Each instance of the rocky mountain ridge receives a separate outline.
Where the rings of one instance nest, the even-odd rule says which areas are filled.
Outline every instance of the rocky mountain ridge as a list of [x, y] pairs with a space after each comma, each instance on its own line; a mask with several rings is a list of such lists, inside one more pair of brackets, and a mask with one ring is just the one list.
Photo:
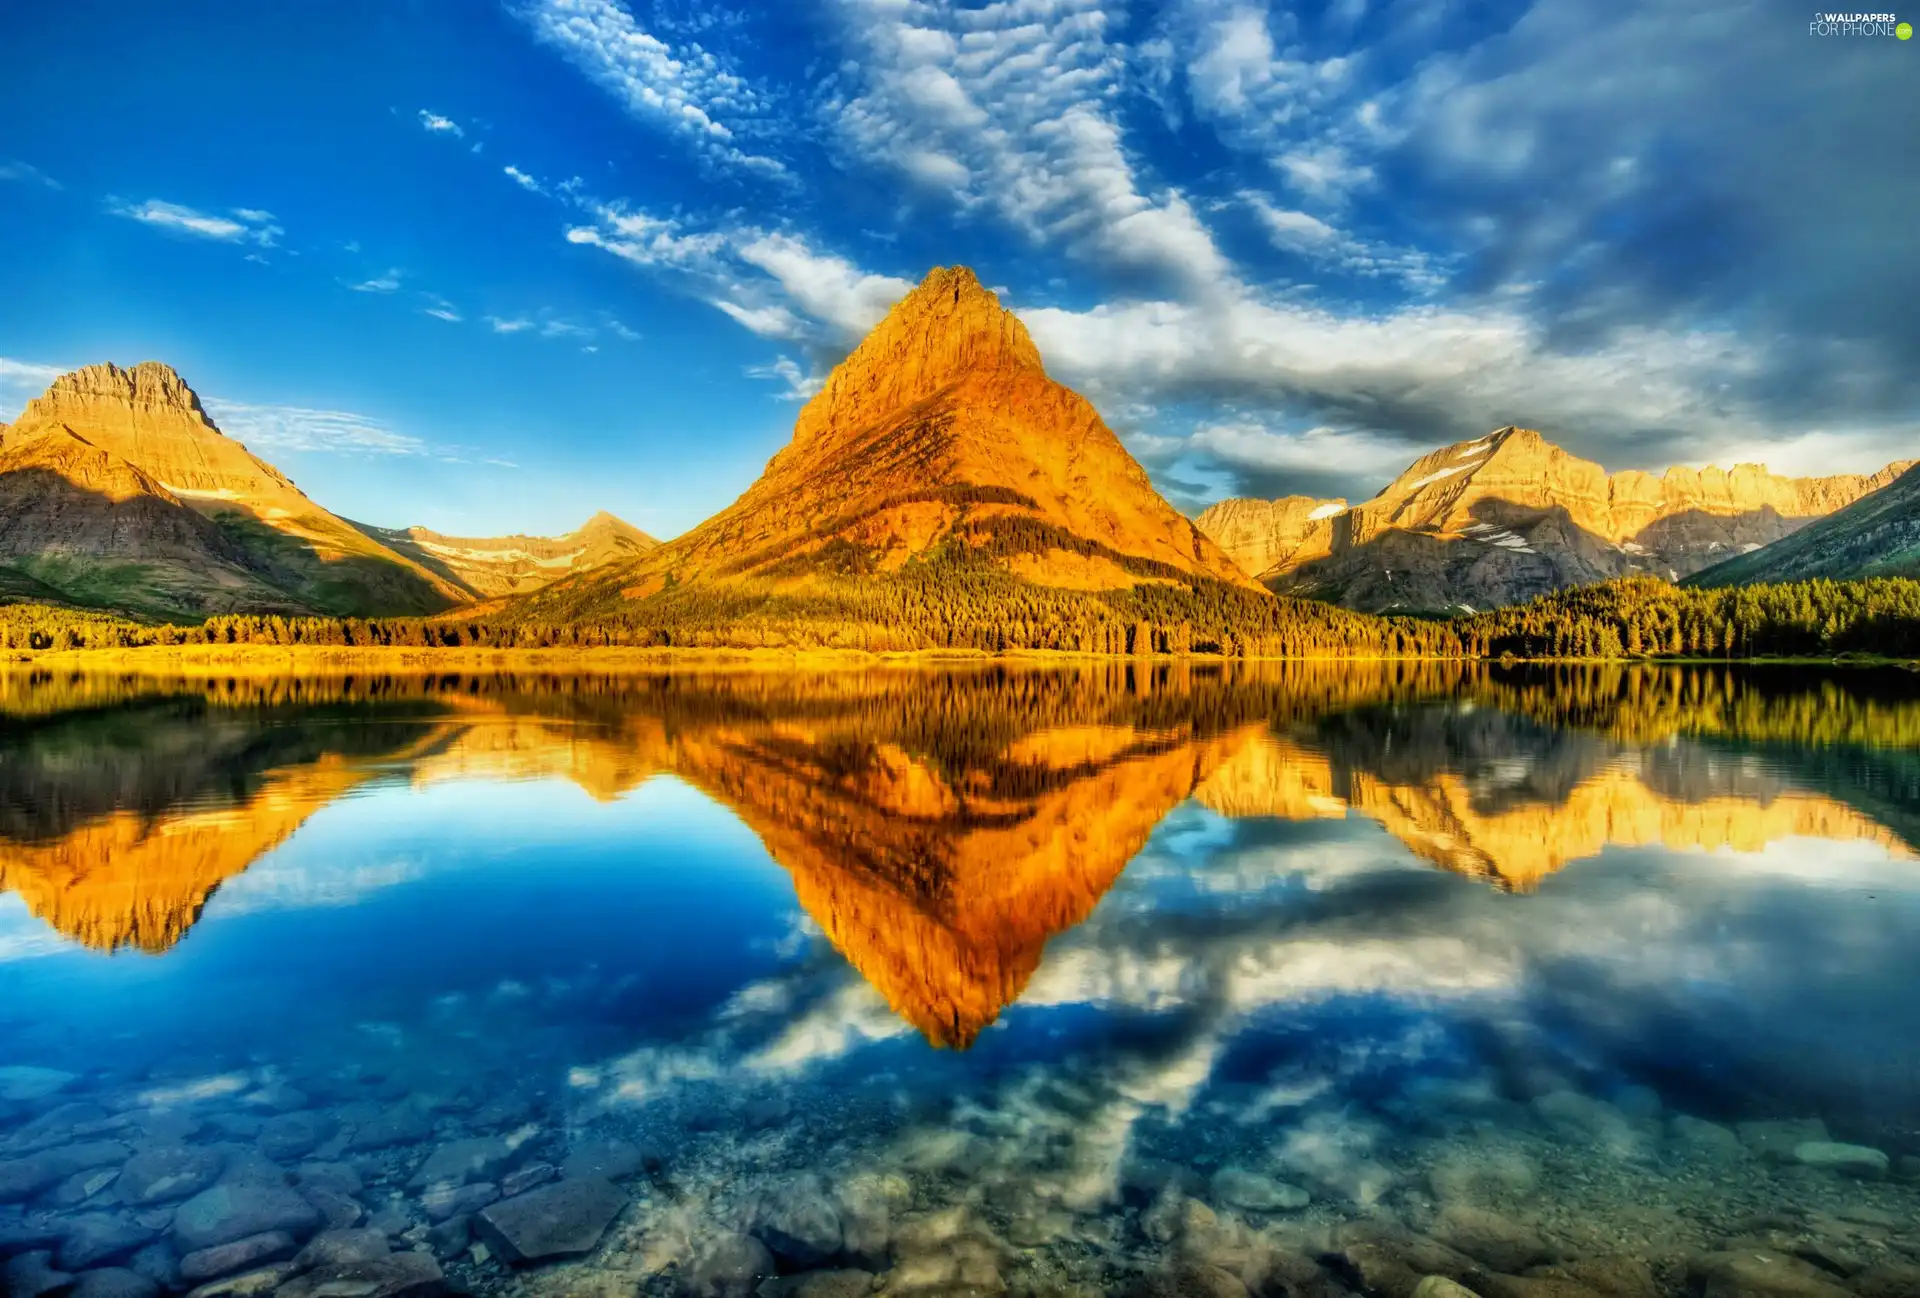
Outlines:
[[1701, 571], [1689, 579], [1693, 584], [1712, 586], [1825, 578], [1838, 580], [1893, 576], [1920, 577], [1920, 467], [1910, 468], [1890, 482], [1841, 509], [1765, 547]]
[[1875, 474], [1788, 479], [1747, 463], [1730, 470], [1673, 468], [1658, 476], [1634, 470], [1609, 475], [1601, 466], [1570, 454], [1532, 430], [1511, 427], [1434, 451], [1418, 460], [1373, 498], [1357, 505], [1295, 496], [1272, 502], [1228, 501], [1212, 507], [1195, 521], [1245, 564], [1264, 564], [1255, 574], [1276, 592], [1324, 598], [1365, 611], [1435, 611], [1483, 608], [1520, 601], [1562, 587], [1642, 572], [1677, 580], [1736, 554], [1757, 550], [1885, 485], [1908, 466], [1899, 463]]
[[918, 558], [944, 552], [990, 563], [1024, 581], [1077, 590], [1121, 590], [1149, 581], [1252, 583], [1216, 545], [1164, 500], [1087, 400], [1049, 378], [1025, 326], [966, 268], [935, 268], [844, 360], [800, 413], [793, 438], [735, 503], [699, 527], [588, 586], [575, 586], [577, 600], [555, 600], [551, 616], [578, 616], [580, 609], [640, 601], [687, 582], [804, 586], [835, 577], [889, 573]]
[[568, 539], [522, 538], [466, 542], [358, 526], [314, 503], [285, 474], [218, 429], [194, 390], [168, 365], [150, 361], [128, 367], [94, 364], [58, 377], [11, 425], [0, 425], [0, 595], [178, 619], [233, 612], [362, 616], [431, 614], [498, 594], [517, 593], [587, 566], [626, 559], [654, 544], [645, 534], [604, 514]]

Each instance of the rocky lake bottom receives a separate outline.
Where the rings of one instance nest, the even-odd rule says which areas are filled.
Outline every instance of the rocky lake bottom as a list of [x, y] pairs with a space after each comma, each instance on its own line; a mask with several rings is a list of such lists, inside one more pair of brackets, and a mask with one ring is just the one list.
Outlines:
[[[658, 701], [584, 719], [576, 703], [504, 708], [143, 709], [130, 741], [90, 709], [69, 728], [1, 732], [0, 1263], [11, 1298], [516, 1296], [1188, 1295], [1234, 1298], [1920, 1298], [1920, 900], [1899, 780], [1873, 751], [1840, 764], [1806, 746], [1609, 737], [1459, 700], [1456, 693], [1274, 718], [1264, 697], [1251, 728], [1233, 711], [1048, 727], [1042, 714], [975, 751], [910, 742], [872, 699], [795, 719], [767, 701], [661, 719]], [[74, 753], [118, 774], [89, 805]]]

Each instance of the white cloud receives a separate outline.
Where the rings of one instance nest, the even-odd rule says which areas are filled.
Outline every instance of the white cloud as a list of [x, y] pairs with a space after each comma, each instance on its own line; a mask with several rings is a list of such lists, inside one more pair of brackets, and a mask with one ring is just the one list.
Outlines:
[[570, 62], [622, 103], [630, 114], [685, 140], [703, 160], [717, 165], [747, 169], [771, 176], [785, 173], [779, 160], [743, 145], [740, 139], [748, 124], [770, 111], [768, 94], [734, 71], [723, 59], [694, 42], [675, 47], [641, 27], [630, 12], [610, 0], [534, 0], [517, 11], [542, 41], [558, 49]]
[[533, 328], [535, 324], [533, 320], [522, 317], [506, 318], [490, 315], [484, 318], [494, 333], [510, 334], [524, 331]]
[[420, 439], [394, 431], [378, 421], [356, 413], [281, 405], [245, 403], [206, 397], [205, 406], [223, 432], [256, 450], [391, 455], [423, 455], [432, 449]]
[[349, 286], [353, 291], [375, 293], [392, 293], [400, 287], [403, 272], [396, 268], [391, 268], [364, 281]]
[[183, 205], [152, 198], [136, 205], [111, 198], [106, 207], [110, 213], [173, 233], [228, 242], [246, 242], [262, 247], [273, 247], [283, 229], [272, 222], [271, 213], [249, 208], [232, 209], [230, 216], [208, 213]]
[[749, 377], [780, 382], [786, 384], [786, 390], [779, 395], [784, 400], [802, 400], [812, 397], [824, 386], [825, 378], [819, 373], [805, 371], [796, 361], [782, 354], [769, 364], [751, 367], [746, 371]]
[[1263, 195], [1250, 192], [1242, 195], [1267, 231], [1275, 246], [1316, 265], [1325, 266], [1363, 277], [1396, 279], [1415, 290], [1429, 291], [1440, 288], [1446, 280], [1433, 259], [1421, 250], [1371, 242], [1344, 232], [1309, 212], [1280, 208]]
[[22, 161], [9, 159], [0, 162], [0, 181], [7, 181], [36, 184], [49, 189], [57, 190], [63, 188], [60, 183], [37, 168]]
[[451, 302], [437, 295], [428, 294], [426, 297], [427, 305], [421, 308], [425, 314], [449, 323], [460, 323], [465, 319]]
[[417, 115], [422, 125], [430, 133], [448, 134], [456, 138], [463, 138], [466, 132], [458, 123], [451, 119], [422, 108]]
[[532, 176], [513, 165], [508, 165], [503, 168], [503, 173], [524, 189], [532, 193], [544, 195], [546, 191], [539, 181]]
[[42, 394], [55, 379], [77, 367], [69, 365], [53, 365], [0, 357], [0, 422], [10, 422], [23, 408], [27, 402]]
[[1116, 105], [1125, 81], [1125, 49], [1109, 37], [1110, 18], [1098, 0], [1004, 3], [968, 8], [933, 0], [840, 0], [847, 38], [859, 51], [842, 72], [853, 88], [829, 96], [823, 110], [845, 151], [860, 162], [896, 171], [923, 189], [969, 208], [989, 210], [1036, 241], [1059, 241], [1079, 256], [1118, 268], [1164, 276], [1192, 288], [1228, 279], [1231, 269], [1184, 195], [1172, 187], [1148, 192], [1123, 141]]

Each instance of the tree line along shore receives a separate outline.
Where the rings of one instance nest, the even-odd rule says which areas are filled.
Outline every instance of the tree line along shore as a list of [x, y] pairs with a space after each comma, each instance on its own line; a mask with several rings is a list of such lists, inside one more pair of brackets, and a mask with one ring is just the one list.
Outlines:
[[1084, 593], [1022, 583], [956, 585], [887, 578], [799, 592], [750, 587], [691, 587], [564, 620], [543, 618], [536, 601], [477, 618], [332, 618], [245, 614], [213, 616], [198, 624], [149, 623], [97, 612], [29, 603], [0, 606], [0, 650], [30, 653], [185, 646], [443, 650], [636, 650], [1006, 654], [1037, 651], [1112, 656], [1503, 658], [1613, 660], [1640, 658], [1920, 658], [1920, 581], [1900, 577], [1700, 589], [1639, 577], [1558, 591], [1526, 603], [1450, 620], [1361, 614], [1312, 601], [1270, 598], [1219, 583]]

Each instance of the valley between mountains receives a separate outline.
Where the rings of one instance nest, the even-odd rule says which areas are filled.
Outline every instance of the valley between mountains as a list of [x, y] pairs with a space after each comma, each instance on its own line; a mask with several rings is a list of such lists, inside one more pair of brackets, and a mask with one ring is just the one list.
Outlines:
[[[1920, 527], [1920, 469], [1902, 460], [1873, 473], [1786, 479], [1756, 465], [1611, 474], [1528, 429], [1510, 426], [1424, 455], [1371, 499], [1224, 500], [1190, 520], [1167, 502], [1089, 402], [1050, 377], [1026, 327], [964, 268], [938, 268], [893, 308], [800, 412], [792, 440], [728, 509], [665, 543], [603, 511], [566, 537], [465, 537], [351, 521], [332, 512], [216, 426], [189, 385], [166, 364], [92, 365], [59, 378], [0, 433], [0, 602], [187, 624], [210, 618], [422, 618], [439, 625], [574, 629], [570, 643], [887, 650], [1056, 648], [1083, 652], [1272, 654], [1333, 646], [1383, 654], [1444, 652], [1444, 622], [1627, 576], [1708, 588], [1761, 581], [1913, 575]], [[474, 643], [433, 633], [424, 643]]]

